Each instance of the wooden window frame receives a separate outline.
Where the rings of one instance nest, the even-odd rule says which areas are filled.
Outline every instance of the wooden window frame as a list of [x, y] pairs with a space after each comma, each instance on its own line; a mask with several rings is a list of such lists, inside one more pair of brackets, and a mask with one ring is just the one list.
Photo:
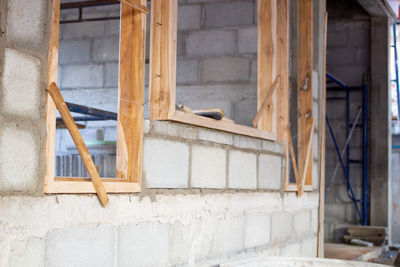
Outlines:
[[151, 120], [169, 120], [238, 134], [275, 141], [284, 141], [284, 130], [286, 126], [288, 113], [287, 109], [288, 83], [288, 66], [289, 62], [288, 39], [288, 16], [280, 17], [281, 13], [288, 13], [288, 0], [280, 0], [272, 1], [258, 0], [258, 77], [257, 100], [259, 110], [269, 92], [274, 81], [279, 77], [280, 81], [270, 100], [270, 105], [263, 112], [256, 128], [241, 125], [221, 120], [219, 121], [176, 110], [176, 71], [177, 49], [177, 0], [152, 0], [150, 48], [149, 91], [149, 111]]
[[[299, 176], [295, 183], [290, 183], [289, 159], [290, 161], [289, 140], [287, 140], [285, 149], [286, 159], [286, 171], [284, 189], [290, 192], [298, 192], [300, 196], [305, 191], [313, 191], [312, 176], [313, 154], [312, 146], [314, 131], [314, 123], [312, 118], [313, 110], [313, 90], [312, 86], [313, 64], [313, 0], [298, 0], [298, 39], [297, 43], [298, 51], [297, 76], [297, 81], [298, 99], [297, 103], [298, 107], [298, 148], [297, 165]], [[301, 177], [305, 168], [308, 168], [305, 177]], [[288, 135], [291, 131], [287, 131], [287, 139], [289, 139]], [[307, 159], [307, 151], [310, 150], [309, 154]], [[306, 86], [308, 90], [302, 90]]]
[[[142, 177], [143, 122], [144, 118], [144, 89], [146, 26], [146, 0], [121, 0], [120, 55], [119, 70], [117, 135], [116, 178], [105, 178], [101, 179], [107, 193], [128, 193], [141, 191]], [[97, 193], [89, 178], [61, 177], [55, 177], [55, 147], [56, 125], [56, 106], [51, 96], [47, 92], [46, 107], [47, 139], [46, 144], [46, 168], [44, 193]], [[53, 0], [48, 64], [48, 84], [57, 83], [58, 61], [59, 33], [60, 11], [60, 0]]]

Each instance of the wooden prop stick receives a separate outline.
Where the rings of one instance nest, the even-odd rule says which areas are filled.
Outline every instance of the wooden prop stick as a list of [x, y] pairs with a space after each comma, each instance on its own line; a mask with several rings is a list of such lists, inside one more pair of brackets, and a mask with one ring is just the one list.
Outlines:
[[310, 118], [312, 121], [309, 135], [309, 139], [307, 145], [306, 157], [305, 161], [302, 175], [300, 191], [298, 193], [300, 197], [303, 194], [306, 177], [309, 164], [310, 157], [312, 156], [311, 153], [312, 144], [314, 132], [315, 121], [312, 117]]
[[60, 113], [63, 120], [66, 126], [69, 131], [78, 151], [87, 170], [99, 199], [103, 207], [107, 206], [108, 201], [108, 197], [105, 189], [102, 183], [96, 168], [80, 133], [77, 126], [74, 121], [71, 114], [68, 109], [66, 104], [56, 84], [52, 82], [47, 89]]
[[287, 133], [288, 137], [289, 147], [291, 155], [292, 163], [294, 171], [296, 183], [299, 192], [300, 190], [300, 182], [299, 176], [296, 159], [294, 151], [293, 143], [291, 135], [290, 126], [288, 126], [287, 129]]
[[146, 14], [149, 14], [149, 12], [146, 6], [143, 5], [138, 3], [133, 0], [120, 0], [120, 2], [124, 3], [132, 7], [137, 10]]
[[255, 127], [256, 128], [258, 123], [262, 116], [264, 112], [267, 108], [270, 103], [272, 96], [278, 83], [280, 79], [280, 78], [279, 74], [271, 86], [265, 97], [263, 102], [253, 121], [253, 127]]

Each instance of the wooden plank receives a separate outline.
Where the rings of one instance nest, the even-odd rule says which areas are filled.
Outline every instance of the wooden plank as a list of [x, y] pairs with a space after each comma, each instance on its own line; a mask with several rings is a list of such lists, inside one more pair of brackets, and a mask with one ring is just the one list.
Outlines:
[[[45, 113], [46, 121], [47, 136], [46, 143], [46, 170], [44, 187], [44, 191], [47, 192], [48, 185], [54, 183], [55, 165], [55, 148], [56, 126], [56, 106], [51, 96], [47, 91], [46, 96], [46, 115]], [[52, 0], [52, 10], [51, 25], [49, 43], [48, 70], [47, 82], [50, 84], [57, 81], [58, 67], [58, 55], [59, 33], [60, 7], [60, 0]]]
[[211, 119], [206, 117], [198, 116], [192, 114], [179, 111], [177, 111], [171, 115], [166, 119], [173, 121], [190, 124], [202, 127], [234, 133], [262, 139], [270, 140], [275, 141], [276, 137], [275, 133], [264, 131], [250, 127], [245, 126], [232, 123], [230, 121], [222, 120], [217, 120]]
[[[310, 116], [311, 121], [311, 125], [309, 131], [307, 146], [306, 155], [306, 160], [304, 163], [303, 171], [301, 179], [301, 189], [299, 193], [299, 197], [300, 196], [303, 194], [304, 190], [303, 188], [306, 183], [306, 177], [307, 173], [311, 172], [309, 168], [312, 168], [312, 165], [309, 165], [309, 161], [312, 161], [312, 145], [315, 127], [315, 120], [311, 117]], [[307, 184], [311, 184], [309, 183], [307, 183]]]
[[[118, 114], [117, 151], [116, 160], [117, 177], [141, 184], [142, 180], [143, 119], [144, 117], [144, 112], [145, 62], [146, 22], [146, 15], [139, 11], [129, 5], [122, 3], [121, 8], [120, 52], [119, 77], [119, 91]], [[145, 5], [147, 0], [136, 0], [138, 4]]]
[[[267, 94], [277, 74], [276, 65], [277, 50], [276, 47], [276, 1], [272, 1], [258, 0], [258, 79], [258, 92], [257, 97], [258, 105], [258, 109], [260, 109]], [[276, 91], [273, 95], [273, 103], [270, 107], [264, 111], [258, 124], [258, 128], [270, 132], [275, 132], [276, 128]]]
[[134, 0], [120, 0], [121, 2], [127, 5], [128, 5], [137, 11], [139, 11], [147, 15], [149, 12], [146, 6], [146, 3], [139, 3]]
[[272, 104], [272, 97], [274, 93], [278, 83], [280, 80], [280, 76], [277, 76], [277, 77], [267, 92], [261, 106], [258, 111], [253, 121], [253, 127], [257, 127], [258, 124], [263, 114], [264, 114], [268, 107], [268, 109], [270, 109]]
[[74, 121], [60, 92], [55, 83], [51, 83], [47, 89], [53, 99], [56, 106], [64, 122], [67, 127], [74, 142], [84, 164], [88, 172], [94, 187], [101, 203], [105, 207], [108, 202], [108, 197], [106, 192], [104, 186], [101, 181], [99, 175], [91, 157], [80, 133]]
[[149, 79], [149, 86], [150, 90], [149, 97], [149, 111], [151, 119], [156, 120], [167, 119], [169, 114], [173, 114], [175, 110], [176, 84], [176, 57], [177, 49], [176, 45], [177, 41], [177, 0], [161, 1], [163, 0], [153, 0], [151, 3], [152, 7], [151, 18], [150, 60]]
[[[277, 91], [277, 141], [286, 143], [286, 129], [289, 122], [289, 0], [277, 0], [277, 60], [277, 64], [278, 74], [280, 77], [280, 90]], [[286, 147], [285, 150], [289, 150]]]
[[388, 234], [388, 230], [387, 227], [377, 226], [351, 226], [347, 228], [347, 233], [354, 236], [383, 236]]
[[298, 159], [299, 173], [304, 173], [304, 169], [307, 170], [306, 175], [305, 184], [312, 184], [312, 165], [313, 161], [307, 158], [308, 144], [307, 142], [309, 130], [308, 123], [308, 118], [312, 116], [313, 93], [312, 82], [313, 58], [313, 9], [312, 0], [298, 0], [298, 27], [299, 31], [298, 38], [298, 78], [297, 82], [298, 86]]
[[[285, 191], [290, 192], [298, 192], [298, 189], [296, 184], [289, 184], [285, 187]], [[312, 185], [304, 185], [303, 190], [304, 188], [304, 192], [312, 192], [314, 190]]]
[[[64, 193], [66, 194], [70, 193], [79, 194], [83, 194], [96, 193], [95, 189], [92, 182], [88, 181], [58, 181], [48, 186], [48, 193], [60, 194]], [[118, 181], [114, 182], [108, 181], [103, 181], [104, 189], [109, 193], [126, 193], [141, 192], [141, 186], [139, 183], [135, 183]]]
[[323, 257], [324, 249], [323, 250], [324, 242], [324, 214], [325, 192], [325, 156], [326, 118], [325, 120], [326, 114], [326, 64], [327, 42], [327, 31], [328, 15], [326, 12], [325, 16], [324, 29], [324, 37], [323, 60], [323, 71], [322, 75], [323, 79], [323, 86], [321, 92], [321, 105], [320, 126], [320, 145], [319, 164], [320, 168], [319, 173], [320, 177], [319, 190], [319, 212], [318, 235], [318, 246], [317, 253], [318, 257]]

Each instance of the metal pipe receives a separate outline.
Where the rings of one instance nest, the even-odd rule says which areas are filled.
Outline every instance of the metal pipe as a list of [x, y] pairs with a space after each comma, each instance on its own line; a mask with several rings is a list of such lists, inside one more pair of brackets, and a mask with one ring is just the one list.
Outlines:
[[68, 108], [70, 112], [82, 114], [109, 120], [117, 120], [117, 113], [105, 111], [103, 110], [93, 108], [66, 102]]
[[89, 1], [84, 1], [67, 3], [63, 3], [60, 5], [60, 9], [71, 9], [89, 7], [100, 6], [109, 5], [113, 5], [120, 4], [120, 1], [118, 0], [93, 0]]
[[363, 89], [364, 87], [363, 94], [363, 180], [362, 191], [363, 197], [362, 195], [363, 211], [363, 218], [362, 222], [364, 226], [368, 224], [368, 92], [368, 88], [364, 81]]
[[326, 72], [326, 76], [330, 79], [337, 84], [342, 87], [347, 87], [346, 84], [345, 84], [332, 75], [330, 73]]
[[[73, 118], [75, 122], [82, 121], [101, 121], [110, 120], [108, 119], [99, 117], [85, 116], [80, 116], [76, 117], [73, 117]], [[58, 122], [62, 122], [63, 121], [61, 117], [58, 117], [56, 121]]]
[[85, 22], [102, 21], [115, 20], [119, 20], [120, 18], [120, 16], [115, 16], [111, 17], [107, 17], [93, 18], [89, 18], [85, 19], [83, 18], [72, 20], [70, 20], [60, 21], [60, 24], [65, 24], [78, 23]]

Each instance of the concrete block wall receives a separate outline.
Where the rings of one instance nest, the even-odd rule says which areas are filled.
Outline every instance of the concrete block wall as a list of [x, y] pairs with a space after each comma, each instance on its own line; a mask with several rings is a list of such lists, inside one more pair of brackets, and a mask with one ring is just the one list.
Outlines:
[[[141, 194], [110, 194], [110, 202], [106, 208], [102, 208], [96, 196], [91, 194], [75, 194], [43, 195], [43, 186], [45, 171], [45, 142], [46, 138], [45, 105], [50, 7], [50, 0], [35, 1], [3, 0], [0, 7], [0, 54], [0, 87], [0, 266], [119, 266], [134, 265], [138, 266], [193, 265], [212, 266], [229, 260], [242, 259], [253, 255], [316, 256], [318, 221], [318, 192], [307, 192], [300, 199], [293, 193], [283, 193], [283, 148], [281, 144], [179, 124], [146, 121], [144, 167], [144, 188]], [[246, 93], [249, 87], [225, 85], [212, 85], [217, 96]], [[97, 30], [90, 31], [86, 29], [85, 38], [95, 35]], [[70, 90], [65, 88], [62, 93], [66, 96]], [[249, 166], [245, 173], [242, 166]]]
[[193, 126], [170, 122], [145, 120], [144, 159], [143, 167], [144, 185], [148, 188], [160, 189], [171, 188], [197, 188], [220, 189], [254, 189], [279, 191], [283, 190], [285, 160], [283, 144], [279, 143], [212, 130]]
[[[363, 74], [370, 74], [370, 34], [371, 28], [369, 14], [355, 1], [327, 1], [327, 7], [329, 15], [328, 28], [327, 57], [327, 71], [349, 86], [362, 86]], [[330, 241], [341, 242], [348, 226], [354, 224], [358, 224], [359, 219], [352, 201], [347, 196], [346, 180], [340, 165], [325, 201], [325, 239]], [[327, 114], [330, 119], [339, 147], [343, 149], [346, 139], [346, 105], [344, 100], [327, 100]], [[332, 176], [338, 160], [337, 154], [328, 128], [326, 134], [326, 187]], [[361, 198], [362, 186], [362, 164], [351, 164], [350, 169], [351, 184], [357, 198]], [[350, 143], [350, 159], [362, 159], [362, 128], [356, 127]], [[362, 91], [350, 93], [350, 119], [352, 123], [362, 104]], [[345, 96], [344, 92], [328, 92], [326, 97], [338, 97]], [[362, 123], [362, 116], [358, 123]]]
[[179, 1], [178, 16], [178, 39], [177, 78], [177, 102], [185, 104], [192, 108], [222, 108], [227, 117], [234, 119], [238, 124], [250, 125], [256, 113], [257, 101], [257, 7], [255, 0], [223, 1], [214, 0], [210, 1], [192, 0]]

